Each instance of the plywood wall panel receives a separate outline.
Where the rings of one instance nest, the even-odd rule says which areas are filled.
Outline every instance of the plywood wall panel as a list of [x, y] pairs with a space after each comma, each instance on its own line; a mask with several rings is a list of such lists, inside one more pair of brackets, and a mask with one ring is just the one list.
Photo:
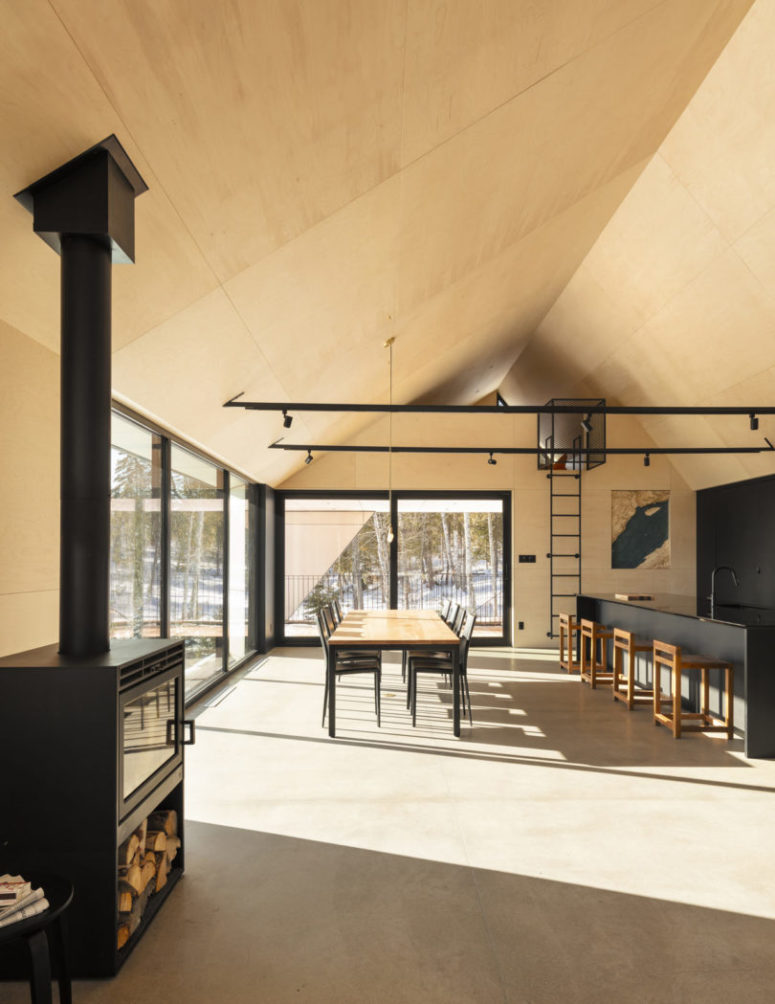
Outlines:
[[22, 593], [0, 594], [0, 657], [56, 643], [58, 638], [59, 591], [55, 589]]
[[58, 637], [59, 513], [59, 358], [28, 337], [0, 322], [0, 456], [2, 463], [0, 486], [0, 650], [5, 653], [55, 641]]

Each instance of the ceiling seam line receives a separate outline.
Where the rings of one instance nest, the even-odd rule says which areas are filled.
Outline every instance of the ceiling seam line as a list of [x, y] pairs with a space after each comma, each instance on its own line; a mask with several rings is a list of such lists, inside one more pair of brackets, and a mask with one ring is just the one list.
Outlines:
[[[629, 336], [625, 336], [625, 341], [618, 342], [607, 355], [594, 366], [590, 366], [573, 386], [576, 387], [586, 379], [590, 378], [593, 373], [616, 358], [622, 350], [629, 346], [650, 322], [661, 313], [690, 286], [697, 282], [707, 270], [707, 265], [698, 272], [680, 289], [671, 294], [667, 298], [660, 306], [657, 312], [646, 318], [633, 329]], [[610, 303], [610, 298], [608, 293], [593, 274], [590, 278], [604, 294]], [[727, 243], [727, 250], [735, 251], [734, 246]], [[579, 270], [584, 266], [587, 255], [580, 265]], [[608, 225], [599, 236], [595, 244], [599, 241]], [[589, 253], [594, 249], [594, 244]], [[716, 255], [714, 260], [720, 256]], [[683, 184], [679, 182], [683, 188]]]
[[[169, 204], [217, 285], [223, 293], [250, 339], [259, 352], [272, 376], [280, 386], [284, 386], [261, 349], [245, 319], [237, 308], [219, 275], [188, 226], [176, 204], [155, 171], [151, 168], [157, 187]], [[99, 76], [89, 61], [55, 5], [55, 0], [48, 0], [49, 6], [62, 27], [109, 106], [122, 124], [127, 133], [147, 164], [151, 167], [152, 161], [145, 153], [142, 146], [137, 140], [133, 132], [107, 92]], [[156, 325], [128, 344], [138, 340], [160, 325]], [[211, 295], [212, 291], [204, 295]]]
[[619, 26], [590, 45], [571, 56], [485, 112], [431, 148], [407, 163], [401, 165], [401, 172], [417, 164], [422, 160], [505, 108], [509, 104], [521, 98], [581, 58], [594, 50], [669, 2], [669, 0], [660, 0], [651, 7], [637, 15], [631, 20]]
[[[577, 53], [490, 109], [414, 159], [405, 164], [400, 160], [398, 169], [339, 205], [336, 208], [290, 238], [281, 242], [250, 264], [232, 273], [222, 280], [209, 261], [205, 260], [222, 286], [265, 261], [278, 251], [288, 246], [312, 230], [329, 220], [362, 198], [375, 192], [382, 186], [394, 179], [400, 180], [406, 171], [507, 106], [570, 65], [577, 60], [669, 2], [669, 0], [660, 0], [653, 6], [642, 12], [631, 20], [613, 30], [590, 46]], [[638, 157], [636, 163], [651, 159], [656, 151], [652, 151], [645, 156]], [[629, 168], [617, 168], [611, 180], [618, 176]], [[400, 145], [403, 146], [403, 134]], [[586, 195], [597, 189], [591, 189]]]
[[[683, 180], [662, 149], [664, 145], [669, 139], [671, 133], [678, 125], [682, 116], [680, 116], [663, 140], [653, 159], [659, 158], [668, 170], [677, 183], [711, 226], [728, 249], [733, 247], [735, 242], [726, 237], [707, 209], [699, 200]], [[748, 232], [749, 228], [739, 235], [738, 239]], [[754, 227], [761, 217], [750, 226]]]

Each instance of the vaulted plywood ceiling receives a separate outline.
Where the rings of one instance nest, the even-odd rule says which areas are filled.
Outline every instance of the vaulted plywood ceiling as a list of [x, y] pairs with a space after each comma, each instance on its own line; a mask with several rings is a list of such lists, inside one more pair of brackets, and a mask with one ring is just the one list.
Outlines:
[[[395, 399], [471, 402], [498, 386], [646, 166], [747, 12], [751, 0], [411, 0], [110, 0], [96, 5], [71, 0], [3, 0], [0, 180], [8, 197], [0, 203], [0, 322], [58, 350], [58, 262], [31, 232], [29, 217], [9, 196], [111, 132], [117, 134], [151, 188], [137, 203], [137, 266], [114, 270], [114, 386], [118, 396], [260, 480], [277, 482], [293, 470], [295, 461], [265, 448], [282, 431], [279, 417], [221, 408], [239, 390], [254, 399], [382, 401], [388, 396], [384, 339], [396, 335]], [[325, 414], [296, 419], [294, 435], [332, 442], [354, 434], [363, 423]]]
[[[505, 378], [503, 388], [514, 403], [538, 394], [579, 393], [607, 397], [611, 403], [708, 407], [775, 405], [775, 83], [772, 72], [772, 40], [775, 36], [775, 1], [758, 0], [687, 108]], [[662, 417], [644, 417], [641, 424], [657, 446], [763, 446], [765, 436], [775, 443], [775, 417], [760, 417], [758, 431], [751, 431], [747, 417]], [[677, 457], [672, 462], [694, 489], [775, 473], [775, 454]]]

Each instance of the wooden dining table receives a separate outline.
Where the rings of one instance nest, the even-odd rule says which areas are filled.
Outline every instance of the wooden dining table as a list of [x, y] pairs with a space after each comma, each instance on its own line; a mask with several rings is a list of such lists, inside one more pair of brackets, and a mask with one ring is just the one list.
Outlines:
[[327, 666], [329, 699], [328, 704], [328, 730], [330, 738], [336, 735], [336, 676], [335, 669], [337, 652], [343, 649], [412, 651], [417, 650], [446, 650], [450, 653], [453, 671], [453, 730], [456, 737], [460, 737], [460, 665], [459, 661], [460, 639], [434, 610], [354, 610], [347, 613], [329, 639]]

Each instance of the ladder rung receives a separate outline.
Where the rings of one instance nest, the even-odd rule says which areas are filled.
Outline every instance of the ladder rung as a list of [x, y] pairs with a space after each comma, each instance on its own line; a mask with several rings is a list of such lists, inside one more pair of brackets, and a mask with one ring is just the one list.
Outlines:
[[551, 573], [552, 578], [559, 577], [572, 577], [577, 578], [581, 576], [579, 571], [571, 573]]
[[579, 497], [577, 493], [552, 493], [552, 498], [566, 497], [577, 498]]
[[563, 598], [572, 597], [577, 595], [577, 593], [551, 593], [552, 599], [557, 598]]
[[580, 539], [581, 535], [578, 533], [574, 534], [570, 533], [555, 533], [551, 534], [551, 538], [575, 538]]
[[556, 558], [567, 558], [580, 559], [580, 553], [548, 553], [547, 557], [551, 559]]

